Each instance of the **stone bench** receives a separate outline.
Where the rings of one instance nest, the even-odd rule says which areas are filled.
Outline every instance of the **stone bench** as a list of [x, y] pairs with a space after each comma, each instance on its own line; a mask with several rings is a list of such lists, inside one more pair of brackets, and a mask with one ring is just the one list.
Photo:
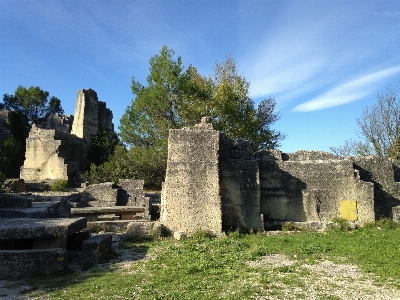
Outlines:
[[111, 252], [112, 242], [112, 234], [101, 234], [92, 237], [86, 240], [82, 244], [82, 263], [85, 264], [95, 265], [101, 262], [103, 262], [107, 254]]
[[131, 206], [113, 206], [111, 207], [93, 207], [75, 208], [71, 208], [71, 216], [78, 217], [84, 217], [90, 222], [99, 220], [99, 216], [107, 215], [112, 214], [119, 215], [121, 220], [133, 220], [135, 215], [138, 213], [142, 213], [145, 211], [145, 207]]

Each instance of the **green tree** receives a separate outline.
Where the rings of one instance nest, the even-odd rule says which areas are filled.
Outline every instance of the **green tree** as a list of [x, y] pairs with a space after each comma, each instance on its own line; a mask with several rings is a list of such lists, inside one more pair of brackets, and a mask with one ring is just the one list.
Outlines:
[[268, 127], [280, 118], [274, 111], [276, 102], [271, 98], [262, 101], [257, 109], [249, 95], [249, 84], [244, 77], [239, 75], [236, 68], [236, 62], [230, 57], [222, 64], [216, 64], [213, 76], [207, 77], [201, 76], [195, 67], [189, 66], [185, 71], [180, 57], [175, 60], [173, 51], [164, 46], [159, 53], [150, 59], [150, 72], [147, 78], [147, 87], [132, 78], [132, 91], [135, 97], [127, 108], [121, 119], [119, 128], [121, 140], [128, 146], [130, 156], [135, 158], [132, 167], [141, 170], [141, 176], [162, 181], [165, 172], [167, 157], [167, 142], [169, 130], [186, 126], [192, 126], [199, 122], [203, 116], [209, 116], [215, 128], [234, 140], [243, 139], [249, 140], [253, 151], [266, 148], [276, 148], [283, 137], [279, 132], [273, 130]]
[[28, 88], [22, 86], [18, 86], [16, 90], [14, 95], [6, 94], [3, 95], [3, 102], [1, 105], [3, 108], [23, 114], [25, 116], [29, 126], [35, 123], [40, 123], [44, 122], [47, 117], [52, 113], [58, 113], [63, 114], [64, 112], [61, 106], [61, 101], [56, 97], [49, 97], [49, 92], [44, 91], [37, 86]]
[[89, 149], [88, 156], [91, 162], [97, 166], [101, 165], [108, 160], [108, 157], [114, 153], [115, 148], [119, 143], [119, 138], [115, 132], [110, 133], [109, 131], [105, 130], [100, 132], [91, 140], [91, 144]]
[[230, 138], [236, 141], [240, 139], [245, 139], [249, 141], [253, 152], [263, 149], [274, 149], [280, 146], [280, 141], [285, 137], [281, 133], [270, 128], [270, 125], [276, 122], [279, 118], [279, 114], [274, 112], [276, 104], [275, 100], [272, 98], [262, 100], [257, 109], [249, 94], [250, 83], [243, 76], [239, 75], [236, 66], [236, 62], [229, 55], [226, 60], [222, 64], [216, 63], [212, 80], [212, 96], [209, 107], [206, 114], [211, 117], [214, 128], [224, 133]]
[[373, 106], [365, 108], [360, 118], [356, 119], [360, 130], [358, 134], [361, 140], [362, 141], [355, 141], [351, 140], [345, 141], [345, 145], [340, 147], [330, 147], [331, 151], [338, 155], [374, 155], [386, 157], [395, 157], [398, 142], [400, 139], [400, 100], [398, 96], [398, 89], [393, 89], [389, 88], [383, 93], [378, 93], [377, 97], [377, 101]]
[[9, 178], [14, 178], [19, 177], [20, 168], [23, 164], [25, 156], [26, 139], [28, 135], [28, 130], [25, 124], [25, 117], [20, 113], [12, 111], [8, 113], [8, 122], [10, 130], [10, 134], [7, 138], [0, 140], [0, 171], [4, 174]]

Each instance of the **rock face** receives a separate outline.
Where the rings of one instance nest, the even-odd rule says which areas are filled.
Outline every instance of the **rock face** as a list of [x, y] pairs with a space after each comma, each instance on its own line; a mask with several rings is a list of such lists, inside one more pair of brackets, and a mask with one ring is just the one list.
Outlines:
[[47, 121], [46, 128], [40, 128], [33, 125], [27, 139], [26, 152], [24, 165], [21, 169], [20, 178], [29, 181], [56, 180], [68, 180], [71, 184], [79, 174], [79, 172], [87, 169], [89, 162], [87, 157], [91, 139], [100, 131], [106, 130], [112, 133], [114, 129], [112, 121], [112, 112], [106, 106], [104, 102], [98, 101], [97, 95], [95, 91], [89, 89], [87, 90], [79, 90], [77, 96], [75, 113], [77, 117], [69, 116], [51, 115]]
[[286, 154], [279, 151], [263, 150], [253, 155], [247, 143], [242, 141], [235, 143], [213, 129], [211, 124], [205, 122], [194, 127], [170, 131], [166, 179], [163, 188], [161, 200], [161, 222], [172, 231], [189, 233], [199, 230], [209, 230], [215, 232], [232, 229], [248, 230], [264, 228], [263, 222], [285, 221], [326, 223], [338, 216], [359, 225], [380, 218], [398, 218], [398, 208], [400, 204], [400, 163], [392, 159], [372, 157], [337, 157], [330, 153], [315, 151], [301, 151]]

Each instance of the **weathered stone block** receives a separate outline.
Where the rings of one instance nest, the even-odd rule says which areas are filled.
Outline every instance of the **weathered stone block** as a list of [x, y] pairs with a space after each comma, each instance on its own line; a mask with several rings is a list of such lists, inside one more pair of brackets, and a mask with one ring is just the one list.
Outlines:
[[397, 207], [392, 207], [392, 215], [393, 221], [398, 222], [400, 223], [400, 206], [395, 206]]
[[0, 207], [1, 209], [8, 208], [17, 208], [15, 207], [24, 208], [28, 208], [32, 207], [32, 199], [29, 199], [25, 197], [21, 197], [17, 195], [11, 194], [0, 194]]
[[127, 227], [126, 232], [126, 234], [134, 236], [147, 237], [153, 236], [152, 235], [152, 231], [154, 223], [155, 222], [141, 221], [136, 221], [134, 222], [130, 222]]
[[121, 189], [112, 182], [107, 182], [105, 183], [95, 184], [87, 186], [85, 190], [81, 194], [81, 198], [88, 206], [99, 207], [105, 207], [116, 206], [118, 200], [118, 196]]
[[222, 229], [222, 220], [221, 201], [219, 191], [218, 150], [219, 150], [219, 132], [213, 129], [211, 123], [203, 123], [191, 128], [187, 128], [176, 130], [170, 130], [168, 144], [168, 156], [166, 176], [166, 182], [163, 186], [164, 188], [162, 200], [162, 222], [169, 229], [173, 231], [181, 231], [190, 233], [200, 230], [207, 230], [219, 234]]
[[112, 234], [101, 234], [94, 236], [89, 239], [85, 240], [82, 244], [82, 264], [91, 264], [95, 265], [99, 263], [103, 262], [107, 254], [111, 252], [112, 244]]
[[32, 250], [0, 250], [0, 278], [33, 276], [39, 274], [50, 274], [55, 272], [62, 271], [65, 269], [67, 262], [67, 251], [64, 249], [36, 249]]

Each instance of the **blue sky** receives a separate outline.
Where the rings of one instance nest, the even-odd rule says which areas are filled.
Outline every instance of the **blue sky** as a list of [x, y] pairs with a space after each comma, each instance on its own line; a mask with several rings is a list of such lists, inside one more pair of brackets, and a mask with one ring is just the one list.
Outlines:
[[202, 75], [211, 75], [216, 61], [222, 62], [230, 53], [237, 62], [240, 73], [250, 81], [250, 92], [256, 104], [270, 96], [275, 98], [281, 118], [273, 127], [287, 135], [280, 149], [286, 153], [301, 150], [316, 150], [329, 151], [329, 146], [340, 146], [348, 138], [356, 139], [357, 125], [356, 120], [361, 114], [364, 107], [374, 105], [377, 92], [382, 92], [388, 87], [400, 87], [400, 1], [206, 1], [175, 0], [167, 1], [101, 1], [47, 1], [1, 0], [0, 5], [0, 94], [13, 94], [18, 86], [38, 86], [61, 99], [65, 113], [74, 114], [76, 95], [79, 89], [91, 87], [113, 112], [116, 129], [123, 113], [133, 98], [130, 87], [132, 76], [144, 84], [148, 73], [148, 61], [165, 45], [182, 58], [184, 66], [194, 65]]

